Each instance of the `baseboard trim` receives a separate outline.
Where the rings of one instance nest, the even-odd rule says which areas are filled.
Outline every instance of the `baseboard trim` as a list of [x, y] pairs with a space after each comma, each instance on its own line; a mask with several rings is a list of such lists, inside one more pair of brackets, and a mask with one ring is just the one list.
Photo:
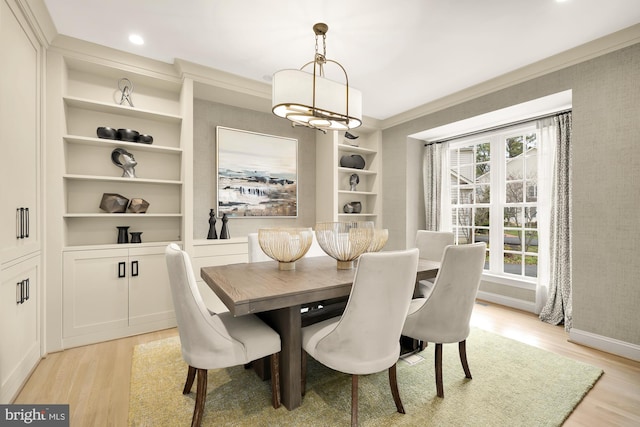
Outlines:
[[599, 335], [573, 328], [572, 327], [569, 332], [569, 341], [572, 342], [590, 347], [610, 353], [636, 361], [640, 361], [640, 346], [630, 343]]
[[535, 302], [531, 302], [518, 299], [484, 291], [478, 291], [477, 295], [477, 299], [486, 301], [521, 310], [533, 313], [535, 313]]

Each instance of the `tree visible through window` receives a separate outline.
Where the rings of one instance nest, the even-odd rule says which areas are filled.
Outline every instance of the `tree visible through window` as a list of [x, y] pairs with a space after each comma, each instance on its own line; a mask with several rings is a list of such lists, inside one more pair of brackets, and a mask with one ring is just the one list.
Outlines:
[[496, 274], [516, 275], [523, 277], [537, 277], [538, 252], [537, 205], [537, 179], [538, 175], [537, 154], [538, 133], [533, 125], [525, 125], [520, 127], [451, 142], [449, 161], [452, 227], [458, 244], [485, 241], [488, 247], [485, 269]]

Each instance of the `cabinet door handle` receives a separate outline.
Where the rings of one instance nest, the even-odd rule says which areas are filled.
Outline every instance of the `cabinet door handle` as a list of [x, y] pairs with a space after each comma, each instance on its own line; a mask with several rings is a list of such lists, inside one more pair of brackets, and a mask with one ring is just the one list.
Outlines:
[[20, 237], [22, 240], [25, 236], [25, 212], [24, 207], [21, 207], [20, 210]]
[[29, 208], [25, 208], [25, 217], [26, 215], [25, 224], [25, 238], [29, 238], [29, 227], [30, 223], [29, 212]]
[[23, 302], [23, 290], [22, 281], [16, 283], [16, 304], [22, 304]]
[[138, 275], [138, 261], [136, 260], [137, 261], [132, 261], [131, 266], [131, 273], [132, 277], [137, 277]]
[[24, 301], [29, 300], [30, 294], [30, 279], [28, 278], [24, 280], [25, 284], [25, 296]]
[[119, 262], [118, 265], [118, 278], [124, 278], [126, 275], [126, 263], [124, 262]]
[[16, 211], [16, 239], [20, 239], [21, 218], [20, 213], [20, 208], [17, 208]]

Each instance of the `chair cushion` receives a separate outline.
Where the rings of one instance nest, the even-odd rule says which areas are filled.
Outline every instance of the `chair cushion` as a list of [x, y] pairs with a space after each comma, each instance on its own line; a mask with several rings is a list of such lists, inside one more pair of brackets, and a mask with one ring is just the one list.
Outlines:
[[245, 360], [241, 363], [246, 363], [280, 351], [281, 349], [281, 343], [279, 334], [269, 327], [260, 319], [254, 315], [246, 315], [235, 317], [230, 312], [225, 312], [217, 315], [230, 335], [244, 346], [245, 356]]

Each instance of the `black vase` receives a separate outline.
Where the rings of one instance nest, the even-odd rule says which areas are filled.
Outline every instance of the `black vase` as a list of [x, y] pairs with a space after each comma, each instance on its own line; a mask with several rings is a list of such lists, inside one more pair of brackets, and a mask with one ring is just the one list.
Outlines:
[[340, 166], [343, 167], [355, 169], [364, 169], [366, 163], [364, 158], [359, 155], [356, 154], [352, 155], [343, 155], [340, 159]]
[[130, 243], [141, 243], [141, 236], [142, 232], [131, 232], [131, 238]]
[[128, 232], [129, 226], [119, 226], [117, 227], [118, 231], [118, 236], [117, 243], [120, 244], [128, 243]]

